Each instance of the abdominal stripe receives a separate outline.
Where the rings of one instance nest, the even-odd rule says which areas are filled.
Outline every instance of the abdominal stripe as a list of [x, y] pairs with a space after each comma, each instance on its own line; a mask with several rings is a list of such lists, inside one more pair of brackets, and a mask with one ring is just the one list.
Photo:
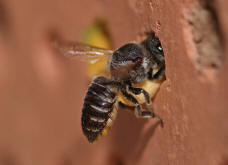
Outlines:
[[99, 107], [95, 105], [90, 105], [93, 109], [99, 112], [106, 113], [107, 113], [111, 110], [110, 109]]
[[89, 87], [85, 97], [84, 102], [82, 113], [82, 118], [81, 122], [83, 131], [86, 136], [90, 142], [93, 142], [98, 136], [100, 134], [107, 124], [108, 119], [110, 119], [110, 116], [113, 110], [116, 99], [116, 93], [112, 92], [110, 88], [111, 87], [106, 84], [105, 85], [107, 79], [103, 77], [98, 77], [93, 80], [93, 81]]

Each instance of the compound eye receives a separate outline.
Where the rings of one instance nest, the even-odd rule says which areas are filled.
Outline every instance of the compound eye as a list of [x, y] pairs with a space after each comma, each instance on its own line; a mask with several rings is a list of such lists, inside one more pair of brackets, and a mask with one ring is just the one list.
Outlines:
[[159, 42], [156, 46], [156, 47], [161, 53], [163, 51], [162, 47], [160, 43]]
[[162, 47], [160, 46], [162, 45], [158, 46], [157, 48], [159, 51], [163, 51]]

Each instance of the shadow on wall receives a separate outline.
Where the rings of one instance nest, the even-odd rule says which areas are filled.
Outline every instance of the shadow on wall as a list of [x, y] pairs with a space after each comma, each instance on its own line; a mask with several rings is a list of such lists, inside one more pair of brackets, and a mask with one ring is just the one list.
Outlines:
[[5, 32], [9, 29], [9, 25], [8, 27], [9, 24], [6, 11], [4, 4], [1, 0], [0, 2], [0, 31]]
[[228, 156], [226, 155], [224, 155], [223, 157], [223, 161], [218, 165], [228, 165]]
[[119, 162], [124, 162], [124, 160], [130, 160], [133, 162], [137, 162], [140, 160], [142, 153], [143, 155], [144, 150], [148, 143], [152, 138], [156, 130], [160, 125], [160, 121], [158, 121], [154, 124], [152, 124], [145, 132], [145, 126], [148, 122], [150, 120], [157, 120], [155, 119], [137, 119], [133, 113], [129, 113], [125, 110], [119, 109], [118, 116], [114, 124], [113, 128], [110, 132], [112, 139], [112, 147], [113, 151], [111, 157], [115, 157], [119, 159]]

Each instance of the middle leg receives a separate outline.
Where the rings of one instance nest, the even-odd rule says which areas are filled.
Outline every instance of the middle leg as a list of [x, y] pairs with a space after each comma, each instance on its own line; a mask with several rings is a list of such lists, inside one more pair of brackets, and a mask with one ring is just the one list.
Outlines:
[[148, 92], [142, 88], [135, 88], [131, 86], [129, 86], [128, 90], [129, 88], [129, 92], [130, 90], [133, 94], [137, 95], [141, 94], [142, 92], [144, 96], [147, 104], [151, 104], [150, 96]]
[[[121, 87], [121, 92], [125, 98], [126, 98], [134, 104], [136, 109], [135, 108], [135, 113], [136, 117], [148, 118], [152, 117], [154, 118], [158, 118], [160, 121], [163, 127], [163, 122], [160, 116], [154, 113], [153, 107], [151, 111], [147, 111], [143, 110], [141, 106], [135, 97], [127, 92], [126, 90], [126, 86], [122, 86], [124, 87]], [[144, 91], [146, 92], [145, 89]]]

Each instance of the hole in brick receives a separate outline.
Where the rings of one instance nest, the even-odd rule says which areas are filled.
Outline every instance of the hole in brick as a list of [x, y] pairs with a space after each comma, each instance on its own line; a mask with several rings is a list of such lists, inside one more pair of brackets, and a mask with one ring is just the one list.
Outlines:
[[206, 67], [209, 68], [218, 68], [220, 67], [222, 63], [223, 51], [223, 41], [221, 33], [219, 27], [217, 15], [216, 16], [215, 4], [213, 0], [202, 0], [192, 9], [189, 19], [188, 17], [188, 22], [191, 27], [191, 31], [193, 36], [193, 40], [195, 44], [198, 54], [196, 61], [197, 65], [197, 67], [202, 68]]

